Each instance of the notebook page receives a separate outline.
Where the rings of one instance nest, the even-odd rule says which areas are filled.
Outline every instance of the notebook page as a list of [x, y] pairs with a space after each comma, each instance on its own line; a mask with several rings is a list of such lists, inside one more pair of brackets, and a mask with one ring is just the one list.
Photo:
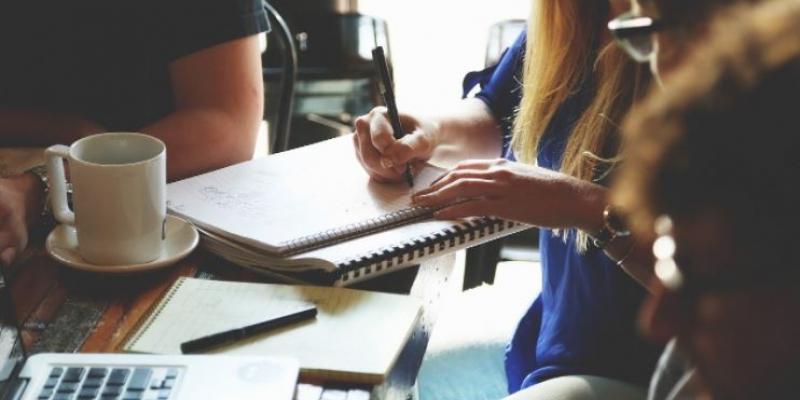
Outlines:
[[[168, 206], [171, 212], [191, 220], [205, 229], [224, 234], [273, 253], [281, 251], [292, 240], [371, 219], [409, 207], [412, 190], [405, 183], [385, 184], [372, 181], [357, 160], [352, 142], [350, 135], [232, 166], [168, 185]], [[415, 191], [428, 185], [443, 172], [437, 167], [425, 166], [415, 177]]]
[[135, 341], [126, 345], [125, 350], [139, 353], [180, 354], [180, 343], [195, 338], [260, 321], [296, 310], [310, 303], [315, 303], [319, 311], [316, 319], [302, 322], [260, 335], [214, 351], [229, 354], [285, 356], [298, 359], [304, 376], [330, 377], [359, 382], [379, 382], [390, 369], [408, 337], [421, 309], [419, 300], [406, 296], [335, 288], [215, 281], [186, 278], [158, 314], [154, 316]]

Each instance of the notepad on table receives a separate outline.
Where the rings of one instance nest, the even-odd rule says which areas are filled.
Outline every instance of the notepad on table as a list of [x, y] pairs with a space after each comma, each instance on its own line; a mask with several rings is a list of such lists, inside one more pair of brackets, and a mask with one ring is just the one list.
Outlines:
[[122, 346], [122, 351], [161, 354], [180, 354], [180, 343], [224, 330], [246, 325], [304, 307], [311, 303], [317, 305], [318, 313], [316, 318], [247, 339], [237, 343], [214, 349], [213, 353], [286, 356], [298, 359], [301, 367], [301, 377], [343, 382], [377, 384], [384, 380], [410, 335], [421, 311], [421, 301], [409, 296], [336, 288], [204, 280], [192, 278], [180, 278], [151, 310]]
[[475, 245], [528, 228], [524, 224], [492, 218], [477, 218], [461, 221], [432, 220], [433, 209], [412, 206], [411, 199], [412, 192], [426, 187], [443, 173], [443, 169], [427, 164], [418, 164], [412, 189], [406, 183], [386, 184], [372, 181], [357, 160], [351, 136], [345, 136], [225, 168], [168, 185], [168, 205], [170, 212], [193, 222], [203, 234], [203, 246], [237, 264], [289, 281], [345, 285], [390, 271], [416, 264], [427, 258]]

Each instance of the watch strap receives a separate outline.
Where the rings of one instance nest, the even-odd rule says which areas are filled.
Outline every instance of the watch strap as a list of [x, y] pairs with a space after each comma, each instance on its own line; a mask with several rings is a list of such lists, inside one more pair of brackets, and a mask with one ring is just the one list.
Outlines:
[[594, 244], [598, 249], [603, 249], [612, 241], [616, 238], [630, 235], [630, 230], [628, 230], [624, 221], [624, 220], [612, 205], [607, 205], [604, 209], [602, 214], [603, 220], [603, 225], [602, 229], [591, 236]]
[[40, 219], [42, 227], [46, 230], [54, 225], [54, 221], [50, 204], [50, 185], [49, 176], [45, 165], [37, 165], [26, 170], [25, 173], [29, 173], [35, 176], [39, 181], [43, 190], [42, 197], [42, 201]]
[[605, 248], [615, 237], [613, 233], [604, 226], [601, 230], [592, 235], [591, 236], [594, 246], [601, 250]]

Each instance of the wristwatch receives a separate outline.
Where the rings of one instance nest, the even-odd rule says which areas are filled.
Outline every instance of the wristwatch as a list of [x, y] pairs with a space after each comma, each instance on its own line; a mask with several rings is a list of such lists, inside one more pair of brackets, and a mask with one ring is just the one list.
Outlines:
[[50, 203], [50, 184], [46, 166], [44, 165], [37, 165], [25, 171], [25, 173], [33, 174], [40, 182], [43, 192], [42, 194], [43, 202], [41, 209], [40, 219], [42, 223], [42, 227], [46, 229], [52, 227], [54, 223]]
[[622, 237], [629, 236], [631, 233], [627, 227], [624, 220], [614, 207], [611, 205], [607, 205], [603, 211], [603, 226], [601, 230], [593, 235], [591, 235], [595, 246], [599, 249], [603, 249], [612, 241], [618, 237]]

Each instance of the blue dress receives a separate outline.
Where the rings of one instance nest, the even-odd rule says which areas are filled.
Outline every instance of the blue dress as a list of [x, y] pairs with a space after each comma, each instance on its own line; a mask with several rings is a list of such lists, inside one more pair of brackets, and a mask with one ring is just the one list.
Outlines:
[[[637, 332], [635, 322], [639, 306], [645, 295], [645, 290], [622, 270], [600, 250], [593, 247], [582, 254], [577, 251], [574, 231], [565, 240], [548, 229], [540, 229], [540, 249], [542, 269], [542, 292], [521, 319], [506, 351], [506, 371], [510, 393], [558, 376], [571, 375], [595, 375], [646, 386], [653, 371], [661, 348], [644, 341]], [[521, 69], [525, 48], [525, 32], [504, 54], [498, 65], [483, 71], [469, 74], [464, 80], [465, 94], [475, 85], [480, 83], [481, 91], [475, 96], [484, 101], [503, 128], [506, 158], [514, 159], [508, 147], [511, 123], [521, 98]], [[537, 159], [541, 167], [558, 170], [571, 129], [591, 98], [593, 86], [590, 79], [562, 104], [541, 139]]]

